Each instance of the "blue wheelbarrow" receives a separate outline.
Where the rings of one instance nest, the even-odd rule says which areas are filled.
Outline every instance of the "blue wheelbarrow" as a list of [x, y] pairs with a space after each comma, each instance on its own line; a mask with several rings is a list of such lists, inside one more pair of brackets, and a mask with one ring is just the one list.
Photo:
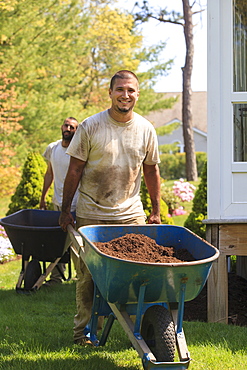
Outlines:
[[[59, 221], [60, 211], [54, 211], [31, 209], [24, 209], [0, 219], [0, 223], [4, 228], [14, 249], [15, 253], [22, 256], [22, 265], [20, 274], [16, 286], [17, 293], [28, 293], [38, 290], [54, 267], [56, 266], [63, 280], [69, 280], [71, 277], [71, 268], [69, 244], [70, 239], [67, 240], [67, 233], [63, 232], [59, 225]], [[57, 264], [59, 262], [68, 264], [68, 278], [65, 277]], [[47, 261], [50, 264], [46, 266]], [[40, 263], [42, 263], [42, 268]]]
[[[73, 247], [86, 264], [91, 274], [95, 285], [93, 309], [90, 323], [84, 332], [95, 345], [105, 345], [113, 323], [116, 318], [128, 336], [133, 346], [138, 352], [145, 370], [153, 369], [180, 370], [187, 369], [191, 360], [182, 326], [184, 309], [184, 302], [192, 300], [200, 293], [207, 280], [213, 261], [218, 258], [219, 252], [216, 248], [187, 229], [183, 227], [168, 225], [101, 225], [80, 227], [77, 233], [70, 225], [69, 232]], [[165, 246], [172, 246], [176, 249], [185, 248], [193, 255], [196, 261], [177, 263], [146, 263], [121, 259], [104, 254], [93, 244], [97, 242], [105, 242], [132, 233], [145, 235], [155, 240], [157, 244]], [[100, 338], [97, 338], [97, 324], [99, 315], [108, 317]], [[180, 361], [174, 362], [176, 348]]]

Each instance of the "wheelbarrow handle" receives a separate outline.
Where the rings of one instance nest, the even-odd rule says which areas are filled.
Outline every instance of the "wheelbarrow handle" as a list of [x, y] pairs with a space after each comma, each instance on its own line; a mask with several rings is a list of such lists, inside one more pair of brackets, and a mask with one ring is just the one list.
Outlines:
[[67, 227], [67, 230], [69, 234], [70, 238], [72, 242], [72, 246], [71, 246], [76, 254], [80, 255], [80, 253], [84, 253], [83, 240], [80, 234], [75, 230], [71, 224], [70, 223]]

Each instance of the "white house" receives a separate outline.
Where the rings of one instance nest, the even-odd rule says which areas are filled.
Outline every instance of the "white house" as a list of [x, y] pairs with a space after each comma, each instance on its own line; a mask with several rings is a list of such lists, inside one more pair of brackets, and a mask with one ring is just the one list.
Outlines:
[[208, 0], [208, 120], [207, 126], [208, 130], [208, 203], [207, 240], [220, 249], [220, 257], [214, 264], [208, 282], [208, 320], [214, 322], [228, 323], [228, 291], [227, 256], [236, 254], [241, 276], [247, 276], [247, 183], [247, 40], [247, 2], [242, 0]]
[[[171, 124], [174, 122], [179, 122], [180, 126], [175, 130], [170, 135], [158, 136], [158, 141], [159, 145], [170, 144], [177, 143], [180, 152], [184, 152], [184, 141], [182, 129], [182, 92], [173, 93], [165, 93], [163, 98], [177, 97], [178, 99], [172, 108], [153, 112], [145, 117], [152, 122], [155, 128]], [[192, 92], [192, 103], [193, 125], [195, 148], [196, 152], [207, 152], [207, 92]]]

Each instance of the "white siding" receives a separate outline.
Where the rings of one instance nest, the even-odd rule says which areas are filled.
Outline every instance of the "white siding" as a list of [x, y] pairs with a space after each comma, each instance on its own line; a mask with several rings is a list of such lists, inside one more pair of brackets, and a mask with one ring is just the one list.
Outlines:
[[247, 162], [233, 162], [233, 103], [247, 101], [247, 92], [241, 93], [233, 93], [232, 73], [233, 69], [232, 42], [232, 0], [208, 0], [208, 116], [208, 151], [208, 219], [231, 219], [246, 217], [247, 213], [247, 198], [246, 194], [247, 182]]

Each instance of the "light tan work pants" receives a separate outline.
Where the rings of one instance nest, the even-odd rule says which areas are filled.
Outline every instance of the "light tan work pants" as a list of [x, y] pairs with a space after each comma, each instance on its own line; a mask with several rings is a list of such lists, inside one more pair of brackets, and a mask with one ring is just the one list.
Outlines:
[[[79, 257], [75, 266], [77, 275], [76, 290], [76, 297], [77, 313], [74, 318], [74, 341], [78, 340], [84, 337], [83, 331], [90, 320], [92, 312], [93, 299], [94, 289], [94, 284], [90, 273], [83, 261], [82, 258]], [[145, 224], [145, 217], [139, 217], [127, 220], [119, 221], [115, 222], [111, 221], [105, 221], [85, 219], [77, 217], [76, 219], [77, 229], [82, 226], [90, 225], [111, 224]], [[102, 329], [103, 323], [103, 317], [99, 317], [98, 324], [98, 330]]]

